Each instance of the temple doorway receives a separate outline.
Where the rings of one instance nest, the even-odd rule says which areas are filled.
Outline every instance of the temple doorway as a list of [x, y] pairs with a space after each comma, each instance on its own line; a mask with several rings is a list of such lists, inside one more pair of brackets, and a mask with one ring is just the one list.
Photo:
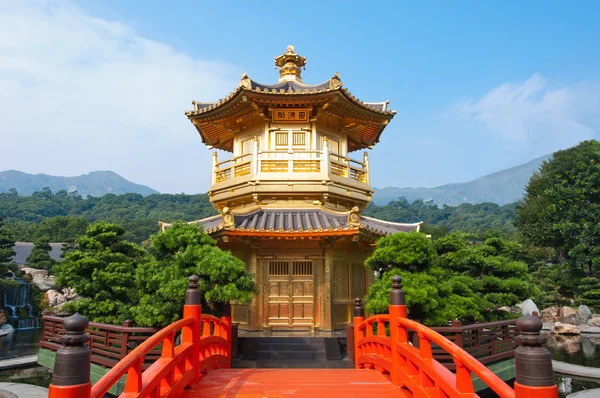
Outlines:
[[295, 328], [312, 328], [314, 324], [315, 302], [315, 293], [313, 261], [302, 259], [278, 259], [268, 261], [267, 268], [268, 287], [267, 308], [268, 326], [282, 329]]

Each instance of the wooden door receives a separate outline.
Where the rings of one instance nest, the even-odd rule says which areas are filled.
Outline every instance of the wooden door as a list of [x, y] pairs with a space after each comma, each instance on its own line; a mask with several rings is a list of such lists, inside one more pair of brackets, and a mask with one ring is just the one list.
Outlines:
[[293, 328], [310, 326], [314, 326], [314, 290], [313, 267], [312, 261], [302, 260], [276, 260], [268, 262], [268, 299], [267, 310], [268, 326]]
[[292, 313], [291, 326], [314, 326], [314, 299], [313, 266], [312, 261], [303, 260], [301, 261], [292, 261], [291, 272], [292, 293], [291, 302]]

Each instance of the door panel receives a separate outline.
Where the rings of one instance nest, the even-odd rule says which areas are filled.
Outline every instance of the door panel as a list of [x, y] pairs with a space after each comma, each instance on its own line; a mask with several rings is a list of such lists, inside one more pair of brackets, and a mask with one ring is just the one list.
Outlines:
[[314, 326], [314, 287], [313, 266], [312, 261], [269, 261], [269, 273], [268, 322], [269, 326]]

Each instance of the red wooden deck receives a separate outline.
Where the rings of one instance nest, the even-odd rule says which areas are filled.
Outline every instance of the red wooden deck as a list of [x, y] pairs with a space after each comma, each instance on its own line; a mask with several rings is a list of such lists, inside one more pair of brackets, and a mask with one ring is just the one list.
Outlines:
[[182, 394], [182, 398], [244, 397], [248, 398], [275, 397], [309, 397], [316, 398], [325, 396], [329, 397], [400, 397], [400, 389], [392, 384], [389, 378], [374, 370], [362, 369], [220, 369], [210, 372], [204, 376], [199, 385], [193, 387]]

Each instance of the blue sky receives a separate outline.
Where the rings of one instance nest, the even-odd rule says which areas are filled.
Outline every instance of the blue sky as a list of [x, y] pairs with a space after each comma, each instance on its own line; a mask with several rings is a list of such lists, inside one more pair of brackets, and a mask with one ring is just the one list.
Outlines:
[[205, 192], [209, 185], [210, 155], [183, 114], [192, 100], [211, 101], [226, 96], [236, 85], [243, 70], [255, 80], [271, 84], [278, 78], [272, 62], [291, 43], [308, 61], [303, 81], [310, 83], [325, 81], [338, 70], [346, 88], [363, 101], [389, 100], [398, 113], [371, 154], [373, 186], [429, 186], [465, 181], [524, 162], [587, 139], [600, 137], [600, 3], [589, 0], [571, 3], [555, 1], [321, 2], [243, 2], [79, 0], [0, 2], [0, 88], [0, 117], [5, 121], [0, 131], [6, 150], [0, 160], [0, 168], [58, 175], [76, 175], [99, 169], [111, 169], [129, 179], [164, 192]]

